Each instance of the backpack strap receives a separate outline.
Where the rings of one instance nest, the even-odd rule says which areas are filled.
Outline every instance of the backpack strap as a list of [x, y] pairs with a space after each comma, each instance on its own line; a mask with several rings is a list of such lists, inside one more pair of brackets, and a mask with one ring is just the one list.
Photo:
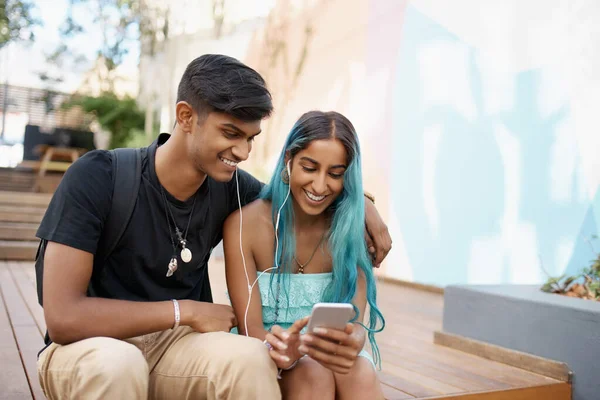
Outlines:
[[[124, 148], [110, 151], [112, 158], [113, 190], [111, 207], [105, 223], [98, 247], [97, 256], [104, 262], [117, 246], [129, 222], [137, 200], [141, 179], [141, 162], [143, 149]], [[38, 247], [35, 263], [38, 303], [43, 306], [43, 281], [44, 259], [47, 241], [42, 239]]]
[[[141, 170], [142, 148], [123, 148], [111, 150], [112, 159], [113, 189], [111, 208], [103, 229], [103, 233], [99, 245], [97, 254], [104, 262], [115, 249], [130, 221], [137, 200], [141, 179]], [[41, 240], [37, 253], [35, 266], [36, 272], [37, 291], [39, 304], [43, 306], [43, 266], [46, 244], [46, 240]], [[46, 330], [44, 340], [46, 347], [52, 342]]]
[[141, 169], [142, 149], [138, 148], [121, 148], [112, 150], [113, 189], [111, 209], [103, 229], [105, 233], [102, 245], [102, 256], [104, 260], [113, 252], [120, 240], [129, 222], [136, 203], [140, 185], [141, 177]]

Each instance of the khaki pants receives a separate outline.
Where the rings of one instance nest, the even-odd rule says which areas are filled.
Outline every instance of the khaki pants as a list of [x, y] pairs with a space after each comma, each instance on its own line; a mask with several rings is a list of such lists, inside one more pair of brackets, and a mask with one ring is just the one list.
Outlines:
[[277, 378], [277, 369], [262, 342], [257, 339], [223, 332], [199, 334], [187, 326], [125, 340], [100, 337], [87, 339], [64, 346], [53, 344], [43, 351], [38, 360], [38, 370], [40, 382], [45, 395], [50, 399], [209, 399], [281, 399]]

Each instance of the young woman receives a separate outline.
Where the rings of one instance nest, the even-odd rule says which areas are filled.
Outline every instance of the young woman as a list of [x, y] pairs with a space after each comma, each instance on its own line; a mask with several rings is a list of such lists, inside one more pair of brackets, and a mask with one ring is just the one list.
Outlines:
[[[288, 136], [270, 183], [263, 188], [260, 198], [230, 216], [224, 226], [224, 246], [228, 289], [238, 324], [239, 333], [263, 340], [274, 362], [280, 370], [280, 384], [284, 399], [375, 399], [383, 397], [374, 366], [381, 360], [373, 334], [383, 329], [385, 322], [376, 304], [376, 287], [371, 263], [364, 240], [364, 203], [358, 138], [350, 121], [339, 113], [313, 111], [305, 114], [299, 119]], [[302, 334], [313, 305], [318, 302], [341, 302], [354, 304], [356, 315], [343, 331], [331, 329], [315, 330], [314, 334]], [[363, 349], [366, 335], [369, 339], [376, 362]], [[362, 323], [367, 302], [370, 309], [368, 325]]]

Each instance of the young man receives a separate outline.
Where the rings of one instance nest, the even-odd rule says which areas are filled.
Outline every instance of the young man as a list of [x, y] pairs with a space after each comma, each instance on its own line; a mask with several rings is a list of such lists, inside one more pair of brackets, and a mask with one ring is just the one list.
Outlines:
[[[51, 202], [37, 234], [45, 243], [43, 292], [44, 312], [51, 344], [39, 355], [38, 368], [42, 388], [48, 398], [199, 399], [277, 399], [281, 397], [276, 378], [277, 370], [260, 340], [226, 333], [237, 324], [231, 307], [212, 303], [207, 264], [212, 249], [222, 239], [222, 225], [227, 216], [238, 207], [235, 173], [237, 164], [248, 158], [254, 138], [261, 132], [261, 121], [272, 113], [271, 96], [258, 73], [235, 59], [220, 55], [205, 55], [189, 63], [179, 85], [176, 108], [176, 124], [171, 136], [163, 134], [142, 153], [142, 173], [137, 201], [129, 223], [115, 250], [107, 257], [100, 256], [104, 225], [110, 210], [113, 192], [112, 157], [108, 151], [94, 151], [85, 155], [67, 171]], [[388, 230], [371, 204], [366, 221], [377, 247], [376, 265], [384, 258], [391, 245]], [[242, 206], [257, 196], [262, 184], [247, 173], [238, 170]]]

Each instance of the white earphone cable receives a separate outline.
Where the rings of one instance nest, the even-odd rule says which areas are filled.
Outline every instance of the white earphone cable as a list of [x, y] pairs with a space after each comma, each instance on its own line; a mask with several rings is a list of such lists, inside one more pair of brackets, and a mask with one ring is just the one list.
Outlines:
[[[244, 315], [245, 336], [249, 336], [247, 324], [247, 318], [251, 301], [252, 291], [261, 276], [268, 271], [279, 268], [277, 251], [279, 246], [278, 229], [281, 211], [288, 200], [291, 190], [291, 189], [288, 185], [288, 191], [284, 201], [278, 211], [276, 219], [275, 230], [276, 245], [275, 254], [275, 267], [272, 267], [260, 272], [254, 282], [250, 284], [242, 243], [242, 223], [243, 217], [239, 187], [238, 170], [236, 167], [236, 185], [238, 202], [240, 217], [240, 231], [239, 236], [240, 252], [247, 282], [248, 294], [248, 300]], [[290, 173], [289, 160], [287, 165], [288, 171], [288, 176]]]

